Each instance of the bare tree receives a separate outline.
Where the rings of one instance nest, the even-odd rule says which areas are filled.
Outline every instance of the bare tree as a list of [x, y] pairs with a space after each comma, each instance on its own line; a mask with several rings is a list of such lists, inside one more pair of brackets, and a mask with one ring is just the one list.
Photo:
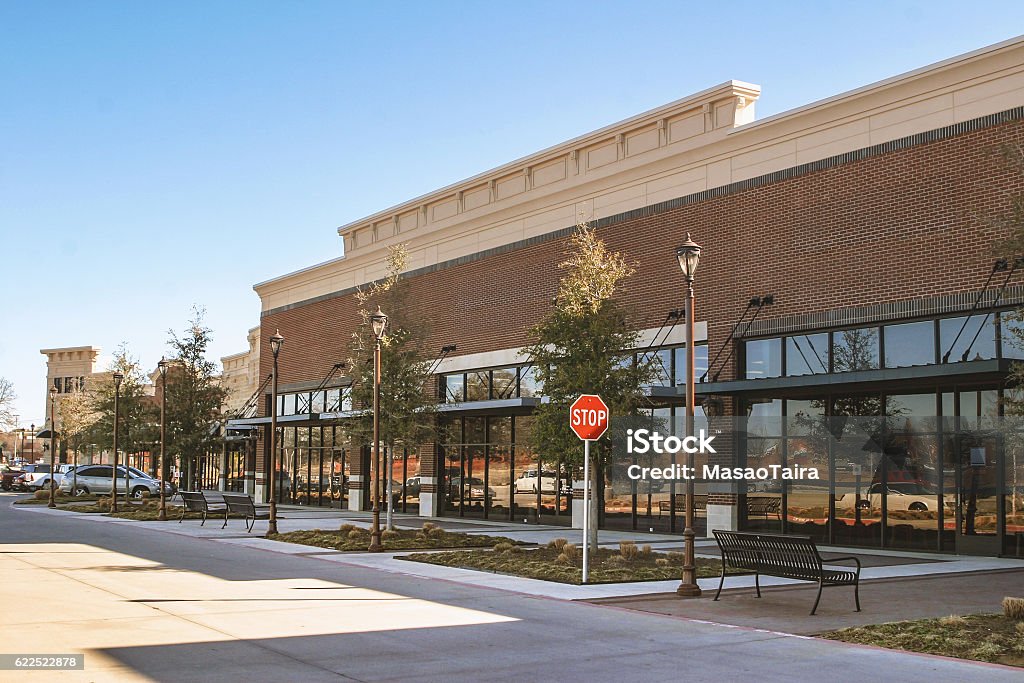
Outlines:
[[14, 402], [17, 398], [13, 388], [13, 384], [5, 378], [0, 377], [0, 430], [12, 429], [17, 427]]

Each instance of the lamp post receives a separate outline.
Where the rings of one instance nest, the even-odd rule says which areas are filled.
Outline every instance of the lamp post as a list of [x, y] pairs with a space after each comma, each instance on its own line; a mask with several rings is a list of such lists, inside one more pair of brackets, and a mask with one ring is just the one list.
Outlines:
[[158, 368], [161, 380], [160, 436], [160, 450], [159, 473], [160, 497], [158, 517], [158, 521], [166, 521], [165, 463], [166, 423], [166, 383], [168, 364], [166, 360], [162, 357], [158, 364]]
[[115, 387], [114, 406], [113, 437], [113, 466], [112, 470], [111, 513], [117, 513], [117, 497], [116, 484], [118, 465], [118, 445], [119, 423], [119, 410], [120, 388], [125, 375], [119, 372], [113, 372], [112, 379]]
[[[685, 414], [685, 431], [687, 436], [693, 436], [695, 403], [694, 292], [693, 286], [694, 278], [701, 252], [701, 247], [691, 240], [687, 233], [687, 239], [676, 251], [679, 265], [687, 281], [686, 318], [686, 341], [687, 347]], [[681, 582], [676, 591], [680, 597], [700, 597], [701, 591], [696, 580], [695, 556], [694, 507], [694, 455], [691, 449], [686, 456], [686, 463], [690, 476], [686, 479], [685, 498], [684, 561]]]
[[277, 441], [277, 416], [278, 404], [277, 398], [278, 386], [278, 355], [285, 340], [278, 330], [269, 340], [273, 359], [272, 372], [272, 391], [270, 441], [270, 467], [268, 488], [270, 503], [267, 537], [276, 536], [278, 532], [277, 525], [277, 510], [275, 492]]
[[29, 438], [30, 456], [32, 458], [32, 462], [35, 462], [34, 437], [35, 439], [35, 427], [34, 423], [31, 423], [30, 426]]
[[50, 473], [49, 478], [50, 482], [48, 508], [55, 508], [55, 471], [56, 467], [55, 456], [55, 447], [56, 441], [55, 436], [56, 432], [55, 421], [55, 403], [57, 392], [55, 387], [51, 386], [49, 390], [50, 406]]
[[380, 436], [379, 432], [380, 412], [381, 356], [381, 341], [385, 335], [388, 318], [378, 305], [376, 312], [370, 318], [372, 330], [375, 338], [374, 357], [373, 429], [373, 451], [371, 467], [372, 491], [372, 525], [369, 552], [380, 552], [384, 549], [381, 543], [379, 482], [380, 478]]

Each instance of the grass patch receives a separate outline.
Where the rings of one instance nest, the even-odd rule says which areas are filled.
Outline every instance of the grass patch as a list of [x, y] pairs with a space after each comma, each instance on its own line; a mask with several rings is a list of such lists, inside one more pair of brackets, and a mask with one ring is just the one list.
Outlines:
[[1024, 667], [1024, 622], [999, 614], [980, 614], [888, 623], [845, 629], [822, 634], [823, 638], [874, 646]]
[[[93, 494], [78, 496], [74, 496], [63, 494], [58, 492], [55, 497], [56, 504], [61, 505], [78, 502], [96, 501], [100, 496]], [[42, 498], [36, 498], [34, 497], [16, 500], [13, 505], [48, 505], [49, 498], [48, 491], [46, 496]]]
[[[565, 539], [558, 539], [545, 547], [534, 550], [496, 546], [493, 550], [411, 554], [402, 559], [459, 568], [474, 569], [523, 577], [572, 584], [582, 584], [581, 550], [572, 544], [564, 543]], [[667, 553], [653, 552], [649, 546], [636, 547], [632, 542], [621, 543], [619, 551], [602, 547], [591, 554], [589, 583], [613, 583], [680, 579], [683, 562], [683, 553], [671, 552]], [[721, 561], [697, 557], [696, 562], [698, 578], [718, 577], [721, 571]]]
[[[382, 531], [382, 544], [385, 551], [443, 548], [458, 548], [489, 547], [499, 543], [516, 543], [509, 538], [448, 532], [430, 523], [425, 523], [423, 529]], [[370, 530], [344, 523], [338, 531], [316, 529], [281, 533], [274, 537], [275, 540], [341, 551], [366, 551], [370, 542]]]
[[[110, 514], [108, 498], [102, 497], [98, 500], [86, 505], [64, 505], [59, 509], [86, 514], [105, 514], [112, 517], [137, 521], [157, 521], [159, 514], [159, 500], [139, 502], [133, 501], [130, 505], [126, 505], [122, 499], [118, 501], [118, 512]], [[182, 508], [168, 503], [166, 507], [166, 513], [167, 519], [176, 521], [181, 519]], [[184, 519], [202, 519], [202, 514], [197, 512], [187, 512]], [[210, 514], [206, 519], [222, 519], [224, 515]], [[77, 497], [71, 499], [71, 502], [79, 501]]]

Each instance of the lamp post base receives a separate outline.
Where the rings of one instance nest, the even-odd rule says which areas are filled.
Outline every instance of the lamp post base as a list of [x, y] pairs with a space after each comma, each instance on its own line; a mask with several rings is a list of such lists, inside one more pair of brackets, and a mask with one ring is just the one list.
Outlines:
[[699, 597], [703, 594], [701, 588], [695, 583], [681, 583], [679, 587], [677, 587], [676, 592], [677, 596], [688, 598]]
[[276, 502], [271, 498], [270, 506], [268, 528], [266, 535], [267, 539], [278, 534], [276, 508]]
[[375, 532], [371, 534], [370, 544], [368, 548], [368, 552], [383, 552], [383, 547], [380, 538], [380, 534]]

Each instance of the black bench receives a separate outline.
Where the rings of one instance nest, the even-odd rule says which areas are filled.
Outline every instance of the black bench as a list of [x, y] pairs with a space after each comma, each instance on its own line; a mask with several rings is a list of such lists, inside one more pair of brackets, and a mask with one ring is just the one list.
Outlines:
[[[707, 506], [707, 495], [694, 495], [694, 511], [706, 510]], [[675, 502], [674, 508], [676, 512], [680, 512], [685, 514], [686, 509], [685, 504], [685, 494], [677, 494], [674, 496]], [[662, 500], [658, 501], [659, 515], [671, 512], [673, 507], [672, 501], [668, 500]]]
[[854, 556], [829, 558], [828, 563], [853, 560], [856, 564], [856, 571], [826, 569], [813, 540], [808, 536], [795, 536], [775, 534], [738, 532], [714, 530], [714, 535], [721, 551], [722, 575], [714, 601], [718, 600], [722, 590], [727, 568], [754, 571], [757, 597], [761, 597], [759, 578], [761, 574], [797, 580], [814, 581], [818, 582], [818, 593], [810, 614], [814, 615], [818, 606], [823, 588], [827, 586], [853, 586], [856, 606], [856, 611], [860, 612], [859, 591], [860, 561]]
[[222, 494], [226, 507], [222, 529], [227, 526], [228, 518], [229, 514], [233, 513], [242, 515], [245, 520], [247, 531], [251, 533], [256, 520], [261, 519], [269, 519], [269, 506], [261, 505], [257, 506], [250, 495], [242, 493], [231, 493], [225, 492]]
[[209, 500], [202, 491], [189, 492], [191, 491], [178, 490], [177, 495], [182, 497], [183, 505], [182, 513], [179, 523], [181, 523], [189, 511], [202, 513], [202, 520], [201, 527], [205, 524], [208, 514], [217, 514], [222, 513], [227, 514], [227, 508], [224, 502]]
[[748, 516], [760, 516], [766, 519], [771, 515], [779, 518], [781, 510], [781, 497], [767, 496], [751, 496], [747, 495], [747, 508]]

